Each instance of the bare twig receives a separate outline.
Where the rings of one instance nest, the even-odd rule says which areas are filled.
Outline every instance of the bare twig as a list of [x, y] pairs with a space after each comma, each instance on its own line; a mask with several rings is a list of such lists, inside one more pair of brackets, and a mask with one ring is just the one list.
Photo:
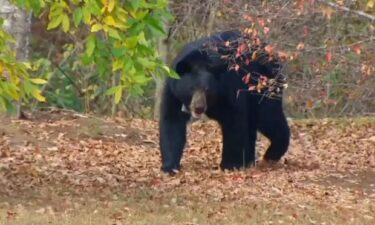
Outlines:
[[317, 1], [323, 4], [329, 5], [329, 6], [334, 8], [340, 10], [354, 14], [359, 15], [357, 16], [363, 17], [369, 20], [370, 20], [371, 23], [375, 23], [375, 16], [373, 16], [364, 12], [359, 10], [355, 10], [348, 8], [344, 6], [340, 6], [332, 2], [325, 0], [319, 0]]

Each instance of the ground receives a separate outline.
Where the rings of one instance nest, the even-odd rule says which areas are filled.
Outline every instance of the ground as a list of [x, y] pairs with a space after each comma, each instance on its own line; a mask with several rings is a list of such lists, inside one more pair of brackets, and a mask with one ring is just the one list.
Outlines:
[[[33, 113], [28, 120], [18, 120], [0, 115], [0, 224], [72, 224], [88, 225], [105, 224], [151, 224], [155, 225], [176, 224], [182, 225], [209, 224], [366, 224], [375, 224], [375, 118], [303, 120], [290, 120], [292, 131], [291, 146], [283, 162], [275, 165], [259, 164], [255, 167], [243, 171], [223, 172], [218, 169], [221, 149], [221, 135], [217, 124], [213, 122], [196, 122], [189, 129], [189, 142], [182, 161], [183, 171], [173, 178], [160, 173], [160, 157], [158, 149], [158, 129], [156, 121], [124, 118], [107, 119], [60, 110]], [[262, 136], [258, 143], [259, 154], [263, 154], [268, 142]]]

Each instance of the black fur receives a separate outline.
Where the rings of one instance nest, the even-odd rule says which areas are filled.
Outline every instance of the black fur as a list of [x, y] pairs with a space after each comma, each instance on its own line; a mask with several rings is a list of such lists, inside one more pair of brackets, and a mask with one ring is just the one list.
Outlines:
[[197, 41], [187, 45], [176, 58], [172, 68], [180, 75], [180, 79], [167, 78], [162, 97], [160, 120], [160, 144], [162, 160], [162, 169], [165, 173], [180, 169], [180, 162], [186, 141], [186, 127], [191, 115], [181, 110], [183, 105], [188, 107], [195, 90], [205, 90], [207, 101], [206, 116], [219, 122], [222, 130], [223, 142], [222, 161], [220, 165], [222, 169], [233, 169], [253, 165], [255, 161], [255, 146], [257, 129], [272, 142], [263, 158], [278, 161], [287, 151], [290, 137], [290, 131], [283, 111], [281, 98], [270, 98], [258, 93], [251, 93], [238, 90], [247, 90], [248, 86], [242, 81], [242, 77], [249, 71], [253, 74], [261, 74], [273, 79], [282, 66], [277, 62], [260, 62], [261, 58], [250, 63], [237, 72], [228, 68], [228, 63], [221, 58], [223, 52], [211, 51], [204, 51], [208, 44], [222, 44], [226, 41], [240, 39], [240, 32], [226, 31]]

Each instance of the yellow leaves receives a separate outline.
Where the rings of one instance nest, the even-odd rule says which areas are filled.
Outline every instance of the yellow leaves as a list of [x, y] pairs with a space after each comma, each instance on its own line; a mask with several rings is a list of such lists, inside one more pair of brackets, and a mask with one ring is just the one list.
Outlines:
[[9, 101], [14, 100], [18, 101], [22, 98], [30, 97], [31, 96], [40, 101], [45, 101], [45, 98], [41, 94], [41, 92], [36, 85], [48, 83], [44, 79], [38, 78], [29, 78], [28, 70], [32, 70], [33, 68], [29, 62], [18, 62], [15, 58], [7, 57], [6, 61], [2, 61], [1, 55], [0, 57], [0, 77], [1, 81], [0, 96], [0, 107], [2, 110], [6, 109], [9, 105]]
[[45, 97], [40, 93], [42, 93], [40, 89], [38, 89], [38, 87], [34, 84], [42, 84], [47, 82], [42, 79], [37, 78], [33, 79], [29, 78], [31, 79], [24, 80], [23, 88], [26, 93], [32, 96], [37, 100], [41, 102], [45, 102]]
[[119, 85], [120, 86], [115, 86], [109, 89], [106, 94], [109, 95], [114, 95], [115, 102], [117, 105], [120, 101], [122, 97], [123, 90], [123, 86]]
[[122, 39], [119, 32], [115, 29], [108, 27], [108, 32], [109, 36], [118, 40], [122, 40]]
[[120, 70], [124, 65], [124, 61], [120, 59], [117, 59], [113, 62], [112, 67], [112, 72], [114, 72]]
[[48, 16], [49, 20], [48, 27], [47, 25], [47, 30], [50, 30], [56, 28], [61, 25], [64, 32], [68, 32], [70, 28], [70, 20], [68, 16], [68, 13], [70, 13], [70, 9], [68, 5], [64, 2], [63, 1], [59, 2], [53, 2]]
[[31, 92], [31, 93], [34, 98], [41, 102], [45, 102], [45, 97], [41, 95], [41, 90], [37, 89], [36, 89]]
[[128, 13], [129, 15], [128, 11], [125, 10], [121, 8], [120, 8], [116, 10], [116, 16], [121, 23], [123, 23], [127, 21]]
[[45, 84], [48, 82], [46, 80], [39, 78], [31, 78], [33, 79], [28, 79], [35, 84]]
[[9, 96], [13, 99], [15, 100], [19, 100], [21, 96], [18, 85], [14, 82], [7, 82], [4, 84], [3, 82], [2, 86], [2, 90], [3, 94], [7, 94]]
[[103, 20], [103, 22], [107, 25], [112, 26], [116, 26], [116, 23], [113, 17], [109, 15], [110, 16], [106, 16]]
[[[78, 48], [64, 48], [64, 53], [58, 53], [54, 58], [57, 63], [69, 55], [75, 53], [80, 54], [79, 62], [73, 61], [74, 66], [82, 66], [93, 65], [100, 76], [104, 74], [111, 75], [111, 65], [116, 72], [124, 65], [119, 58], [123, 58], [127, 61], [138, 58], [145, 58], [144, 66], [140, 65], [132, 66], [129, 71], [122, 70], [120, 75], [125, 84], [123, 88], [128, 88], [135, 83], [145, 83], [144, 80], [158, 68], [163, 67], [163, 70], [167, 71], [159, 59], [155, 49], [155, 41], [164, 32], [163, 24], [164, 18], [172, 19], [166, 8], [167, 1], [163, 0], [152, 2], [142, 0], [130, 1], [123, 3], [117, 0], [83, 0], [57, 1], [49, 1], [38, 4], [42, 12], [48, 14], [47, 30], [58, 29], [70, 33], [82, 41], [71, 44]], [[48, 82], [40, 78], [30, 79], [28, 71], [32, 70], [37, 73], [43, 69], [44, 77], [52, 75], [50, 62], [39, 62], [42, 66], [38, 68], [28, 68], [24, 65], [18, 66], [17, 59], [5, 62], [11, 66], [0, 64], [0, 79], [5, 70], [7, 74], [4, 83], [11, 83], [13, 86], [5, 95], [1, 86], [0, 94], [3, 99], [11, 101], [16, 98], [33, 97], [40, 101], [46, 101], [38, 87]], [[12, 58], [15, 53], [12, 49], [5, 51], [1, 47], [0, 62], [5, 55], [7, 59]], [[3, 39], [7, 44], [9, 40], [4, 37], [5, 32], [0, 28], [0, 45], [3, 45]], [[125, 49], [126, 54], [112, 55], [118, 47]], [[24, 90], [23, 84], [26, 79], [28, 81], [27, 90]], [[120, 95], [120, 89], [116, 89], [116, 101]], [[152, 30], [151, 33], [145, 36], [143, 32]], [[88, 28], [90, 32], [78, 32]], [[136, 87], [138, 93], [143, 86]], [[128, 79], [129, 72], [134, 78]], [[86, 44], [82, 50], [81, 44]], [[100, 31], [101, 35], [97, 35]]]
[[92, 26], [91, 28], [91, 32], [97, 32], [102, 30], [109, 35], [109, 36], [118, 40], [120, 40], [122, 39], [118, 30], [114, 28], [110, 27], [112, 26], [116, 26], [116, 24], [114, 20], [111, 16], [107, 16], [104, 20], [104, 23], [106, 24], [101, 24], [97, 23]]
[[136, 19], [141, 20], [150, 12], [147, 10], [138, 10], [136, 11], [129, 11], [130, 15]]
[[375, 0], [368, 0], [367, 5], [366, 6], [371, 9], [374, 8], [375, 4]]
[[108, 33], [109, 36], [119, 40], [121, 40], [121, 38], [120, 34], [118, 30], [114, 28], [111, 27], [115, 27], [117, 28], [121, 27], [122, 28], [124, 26], [118, 26], [118, 25], [113, 17], [114, 16], [109, 15], [105, 17], [104, 18], [102, 22], [104, 23], [100, 24], [98, 23], [94, 24], [91, 28], [91, 32], [97, 32], [102, 30], [107, 33]]
[[64, 32], [68, 32], [70, 28], [70, 22], [69, 18], [67, 14], [64, 14], [62, 20], [62, 24], [63, 30]]
[[108, 0], [108, 5], [107, 6], [108, 12], [112, 12], [113, 8], [114, 9], [116, 2], [115, 0]]
[[47, 27], [47, 30], [50, 30], [55, 28], [59, 26], [61, 23], [63, 19], [63, 15], [60, 14], [60, 15], [53, 17], [50, 20]]
[[105, 9], [110, 13], [112, 12], [116, 5], [116, 0], [101, 0], [102, 4], [104, 5], [104, 9]]
[[91, 32], [97, 32], [103, 29], [103, 26], [100, 24], [94, 24], [91, 28]]
[[116, 89], [115, 94], [115, 102], [117, 105], [120, 101], [122, 97], [123, 90], [122, 86], [117, 86], [120, 87]]
[[130, 48], [130, 49], [135, 47], [138, 43], [139, 37], [137, 36], [133, 36], [135, 37], [130, 37], [125, 39], [125, 44], [126, 48]]
[[74, 5], [77, 5], [81, 3], [81, 0], [71, 0]]

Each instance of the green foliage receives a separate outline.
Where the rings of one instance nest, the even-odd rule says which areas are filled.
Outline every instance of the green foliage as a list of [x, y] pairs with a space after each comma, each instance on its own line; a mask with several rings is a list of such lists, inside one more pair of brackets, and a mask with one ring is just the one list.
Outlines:
[[[124, 1], [110, 0], [12, 0], [18, 6], [30, 10], [37, 16], [48, 15], [48, 21], [47, 30], [59, 29], [70, 35], [85, 32], [84, 43], [78, 42], [73, 43], [79, 62], [80, 68], [85, 67], [96, 70], [94, 81], [98, 84], [91, 87], [92, 93], [113, 95], [116, 103], [120, 102], [125, 91], [131, 95], [142, 95], [147, 84], [152, 80], [151, 74], [176, 76], [160, 59], [156, 50], [156, 40], [165, 35], [163, 23], [173, 18], [167, 10], [168, 0], [154, 0], [150, 1], [140, 0], [128, 0]], [[58, 88], [50, 90], [51, 84], [46, 84], [45, 79], [50, 79], [44, 74], [37, 74], [37, 78], [30, 79], [30, 68], [34, 67], [37, 71], [49, 69], [48, 73], [55, 80], [62, 76], [49, 66], [31, 66], [27, 67], [26, 64], [17, 63], [8, 42], [12, 39], [0, 28], [0, 71], [6, 71], [2, 68], [6, 68], [11, 79], [0, 79], [0, 107], [8, 108], [11, 100], [16, 100], [22, 97], [32, 97], [40, 101], [45, 101], [37, 85], [45, 85], [44, 94], [48, 94], [47, 99], [60, 105], [66, 105], [60, 94], [67, 92]], [[114, 76], [120, 76], [116, 83], [109, 85], [101, 86], [100, 82], [107, 82]], [[74, 89], [73, 84], [68, 80], [69, 85]], [[13, 58], [7, 61], [5, 56]], [[71, 102], [67, 105], [76, 104]]]
[[49, 8], [49, 23], [47, 29], [62, 28], [64, 32], [72, 32], [82, 26], [87, 26], [91, 33], [88, 37], [85, 45], [86, 49], [82, 56], [82, 63], [89, 65], [95, 65], [100, 77], [105, 78], [118, 72], [122, 75], [118, 85], [109, 89], [107, 94], [113, 94], [117, 104], [121, 99], [123, 90], [127, 90], [132, 94], [140, 95], [143, 93], [142, 88], [151, 80], [150, 75], [158, 69], [162, 69], [166, 73], [170, 73], [159, 59], [155, 48], [155, 40], [165, 34], [162, 23], [164, 18], [172, 18], [166, 9], [167, 5], [167, 0], [157, 0], [147, 2], [143, 0], [133, 1], [126, 1], [122, 4], [115, 0], [86, 0], [83, 4], [79, 1], [69, 1], [69, 3], [62, 1], [54, 2], [47, 4]]
[[46, 83], [46, 81], [42, 79], [34, 79], [30, 77], [28, 72], [31, 68], [29, 63], [24, 63], [16, 61], [16, 54], [15, 50], [10, 46], [16, 42], [9, 34], [5, 32], [2, 28], [4, 21], [1, 17], [0, 20], [0, 110], [12, 110], [12, 106], [11, 101], [14, 100], [18, 101], [22, 99], [27, 101], [28, 98], [32, 96], [39, 101], [45, 101], [45, 98], [41, 94], [41, 92], [36, 85]]

